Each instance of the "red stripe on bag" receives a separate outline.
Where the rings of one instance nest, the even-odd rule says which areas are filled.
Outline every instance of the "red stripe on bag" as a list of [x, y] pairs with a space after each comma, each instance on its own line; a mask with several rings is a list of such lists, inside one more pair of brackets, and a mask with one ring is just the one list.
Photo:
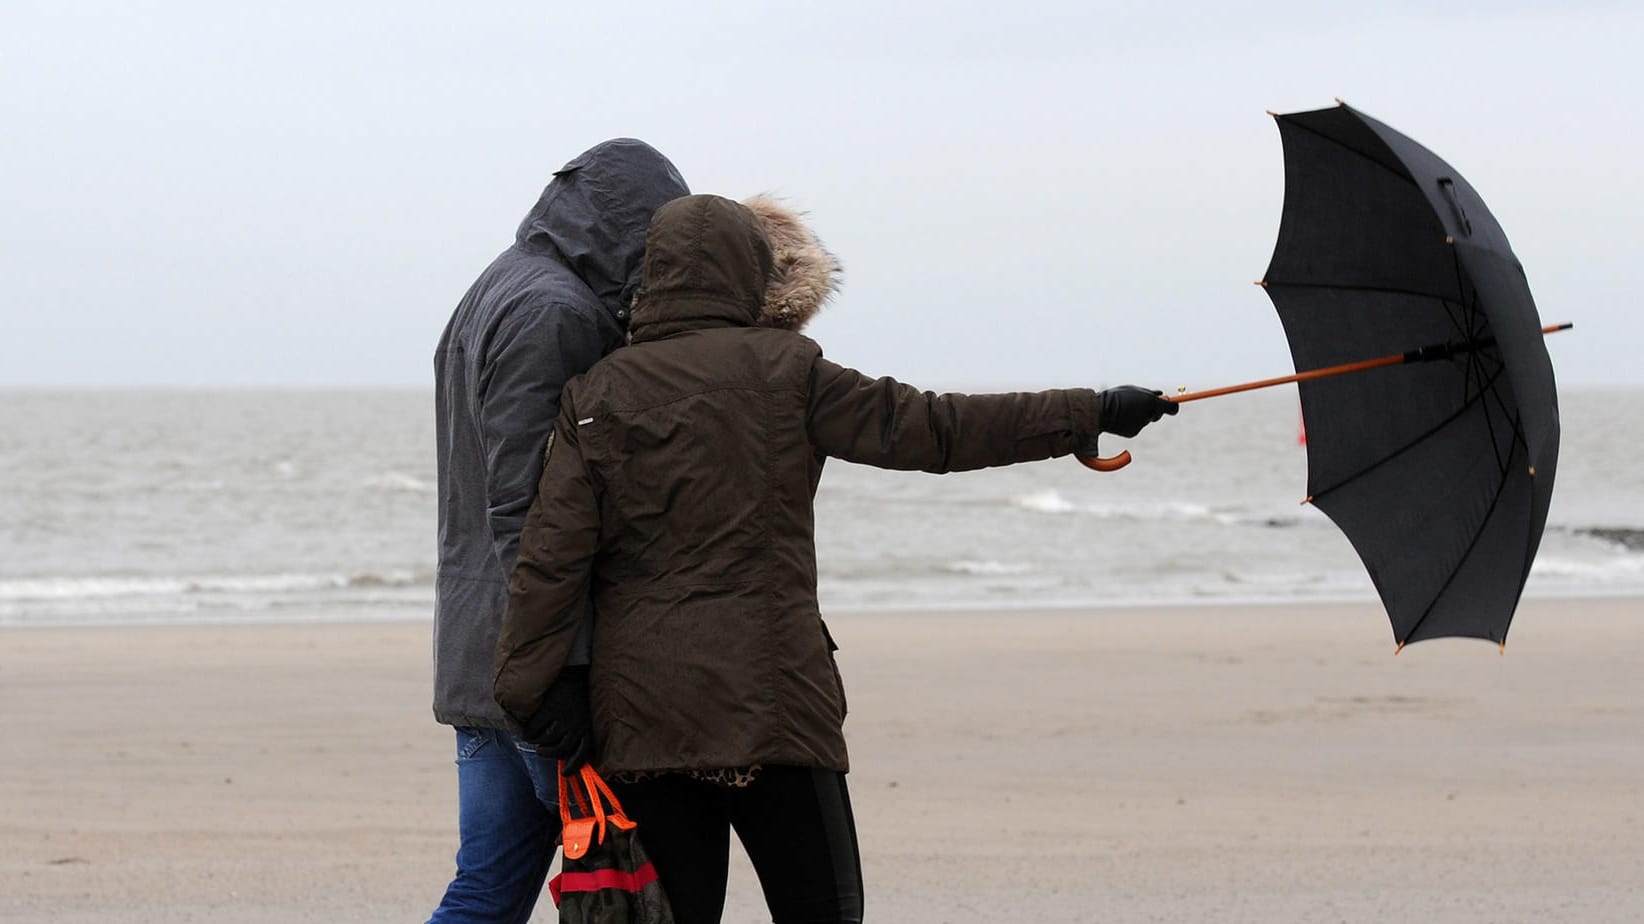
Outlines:
[[611, 869], [601, 869], [588, 872], [566, 872], [554, 877], [549, 883], [551, 895], [557, 905], [563, 892], [591, 892], [606, 889], [617, 889], [630, 892], [637, 892], [658, 879], [654, 866], [648, 862], [633, 872]]

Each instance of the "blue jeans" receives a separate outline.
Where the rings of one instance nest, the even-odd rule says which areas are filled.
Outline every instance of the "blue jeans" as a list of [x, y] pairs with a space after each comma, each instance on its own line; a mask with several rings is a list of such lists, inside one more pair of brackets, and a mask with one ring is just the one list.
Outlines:
[[532, 746], [503, 730], [456, 728], [460, 846], [456, 857], [457, 873], [428, 924], [525, 924], [531, 916], [555, 851], [560, 824], [557, 802], [556, 761], [538, 756]]

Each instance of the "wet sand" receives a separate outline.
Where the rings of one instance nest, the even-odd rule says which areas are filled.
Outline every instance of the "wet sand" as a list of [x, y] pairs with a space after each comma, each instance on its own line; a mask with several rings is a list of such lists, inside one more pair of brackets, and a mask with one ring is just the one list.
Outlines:
[[[851, 783], [863, 849], [869, 920], [885, 922], [1048, 921], [1242, 921], [1635, 922], [1644, 918], [1644, 600], [1529, 601], [1520, 609], [1505, 656], [1483, 641], [1420, 642], [1394, 658], [1387, 622], [1374, 605], [1310, 605], [831, 615], [850, 700]], [[452, 734], [429, 717], [428, 624], [0, 630], [0, 920], [78, 924], [161, 921], [422, 921], [440, 898], [456, 849]], [[726, 922], [767, 921], [747, 864], [737, 862]], [[555, 920], [546, 898], [534, 920]]]

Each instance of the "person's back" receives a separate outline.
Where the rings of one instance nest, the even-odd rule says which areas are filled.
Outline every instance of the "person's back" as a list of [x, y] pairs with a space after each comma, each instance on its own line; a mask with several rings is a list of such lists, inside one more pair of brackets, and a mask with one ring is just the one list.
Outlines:
[[646, 229], [657, 206], [689, 192], [670, 162], [644, 143], [622, 138], [595, 146], [560, 169], [520, 226], [514, 242], [474, 282], [451, 317], [435, 352], [438, 532], [434, 641], [434, 714], [437, 721], [457, 728], [461, 836], [457, 873], [433, 921], [521, 921], [528, 918], [552, 853], [558, 822], [551, 762], [511, 731], [491, 692], [491, 666], [521, 525], [536, 493], [543, 451], [554, 422], [563, 384], [623, 342]]
[[[627, 352], [633, 361], [604, 364], [574, 385], [577, 442], [591, 476], [600, 482], [599, 551], [594, 590], [597, 613], [621, 614], [597, 624], [593, 697], [596, 703], [615, 693], [643, 720], [602, 726], [600, 770], [731, 768], [763, 761], [845, 770], [846, 754], [840, 727], [845, 707], [816, 603], [816, 567], [812, 541], [812, 496], [822, 466], [806, 432], [806, 397], [817, 345], [796, 333], [743, 326], [692, 330], [651, 341], [642, 325]], [[742, 703], [780, 699], [783, 712], [744, 709]], [[668, 657], [669, 651], [699, 653], [704, 659]]]
[[490, 667], [521, 523], [535, 495], [543, 448], [557, 412], [562, 385], [624, 341], [629, 295], [642, 258], [644, 230], [657, 206], [689, 192], [670, 163], [644, 143], [618, 139], [592, 148], [560, 169], [520, 226], [515, 240], [479, 277], [460, 302], [442, 336], [435, 355], [439, 547], [436, 584], [434, 713], [444, 725], [507, 728], [491, 694]]
[[1073, 389], [1002, 395], [936, 395], [835, 365], [801, 334], [761, 327], [774, 257], [754, 215], [719, 196], [692, 196], [659, 209], [647, 241], [645, 280], [635, 312], [631, 344], [567, 385], [537, 504], [527, 518], [496, 663], [496, 695], [506, 712], [523, 723], [565, 664], [577, 627], [577, 606], [591, 590], [595, 601], [592, 695], [598, 769], [612, 775], [682, 924], [717, 920], [724, 896], [726, 830], [733, 826], [749, 851], [776, 920], [860, 921], [861, 878], [845, 780], [844, 692], [817, 604], [813, 496], [827, 456], [889, 468], [958, 471], [1069, 454], [1107, 426], [1133, 431], [1175, 408], [1151, 391]]
[[[598, 489], [598, 543], [593, 590], [600, 621], [593, 661], [594, 702], [617, 695], [640, 719], [600, 726], [600, 769], [608, 771], [727, 768], [762, 761], [846, 770], [842, 724], [844, 701], [818, 605], [813, 499], [825, 458], [935, 473], [967, 470], [1072, 452], [1077, 433], [1096, 431], [1096, 395], [1087, 389], [989, 396], [933, 396], [888, 379], [873, 380], [827, 361], [817, 343], [797, 333], [749, 326], [753, 306], [695, 298], [688, 308], [674, 302], [665, 323], [647, 322], [644, 309], [636, 319], [632, 342], [567, 387], [566, 429]], [[693, 667], [680, 652], [704, 652], [709, 660]], [[780, 701], [781, 709], [747, 709], [746, 702]]]

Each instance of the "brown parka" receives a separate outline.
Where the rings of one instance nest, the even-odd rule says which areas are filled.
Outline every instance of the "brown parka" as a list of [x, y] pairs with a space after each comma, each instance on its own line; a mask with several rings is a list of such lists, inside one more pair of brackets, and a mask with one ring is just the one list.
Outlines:
[[758, 326], [773, 254], [757, 219], [742, 205], [716, 196], [690, 196], [659, 209], [648, 234], [643, 286], [634, 312], [631, 342], [567, 384], [535, 501], [525, 522], [496, 659], [497, 702], [517, 724], [530, 718], [570, 654], [587, 596], [596, 608], [590, 683], [597, 767], [604, 771], [717, 769], [769, 763], [846, 771], [845, 697], [817, 600], [813, 497], [827, 456], [886, 468], [944, 473], [1054, 457], [1073, 452], [1079, 434], [1097, 432], [1097, 396], [1089, 389], [989, 395], [934, 395], [885, 378], [875, 380], [826, 360], [815, 342], [793, 331]]

